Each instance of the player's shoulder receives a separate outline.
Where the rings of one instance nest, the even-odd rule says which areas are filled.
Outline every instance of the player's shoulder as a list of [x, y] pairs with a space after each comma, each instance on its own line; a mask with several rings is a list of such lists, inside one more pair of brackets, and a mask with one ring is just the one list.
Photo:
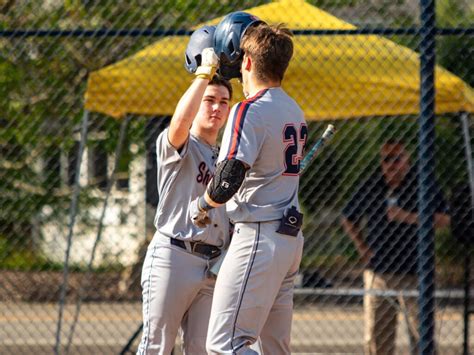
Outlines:
[[264, 101], [264, 99], [269, 97], [270, 91], [270, 89], [269, 88], [265, 88], [260, 90], [259, 91], [250, 97], [247, 98], [243, 101], [241, 102], [249, 104], [256, 103]]
[[235, 116], [247, 119], [255, 119], [259, 117], [261, 113], [265, 106], [264, 102], [261, 100], [261, 96], [253, 96], [235, 104], [232, 108], [231, 112], [231, 116]]
[[234, 106], [229, 116], [229, 124], [230, 124], [239, 130], [242, 129], [250, 129], [250, 127], [255, 127], [260, 126], [264, 124], [262, 117], [264, 116], [262, 111], [257, 104], [247, 105], [242, 101]]
[[294, 110], [301, 111], [302, 113], [302, 110], [296, 100], [292, 97], [281, 87], [276, 87], [278, 88], [273, 88], [269, 89], [268, 94], [269, 92], [268, 99], [272, 104], [278, 106], [276, 107], [283, 106], [290, 107]]
[[[158, 135], [156, 139], [156, 142], [157, 146], [159, 144], [167, 143], [168, 134], [169, 130], [169, 127], [167, 127], [161, 131]], [[165, 139], [166, 137], [166, 141]]]

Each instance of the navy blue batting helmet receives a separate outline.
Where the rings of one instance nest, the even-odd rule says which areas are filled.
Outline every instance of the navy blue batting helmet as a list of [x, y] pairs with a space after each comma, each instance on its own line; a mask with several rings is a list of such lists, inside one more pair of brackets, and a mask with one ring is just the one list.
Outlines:
[[198, 67], [201, 63], [201, 54], [203, 49], [213, 47], [213, 39], [216, 27], [217, 26], [203, 26], [193, 32], [189, 40], [185, 53], [185, 67], [187, 71], [191, 73], [195, 73]]
[[219, 71], [221, 75], [228, 79], [234, 78], [240, 76], [240, 65], [243, 55], [240, 45], [241, 40], [248, 27], [262, 22], [258, 17], [242, 11], [237, 11], [226, 15], [217, 26], [214, 35], [214, 49], [216, 54], [220, 59], [220, 66]]

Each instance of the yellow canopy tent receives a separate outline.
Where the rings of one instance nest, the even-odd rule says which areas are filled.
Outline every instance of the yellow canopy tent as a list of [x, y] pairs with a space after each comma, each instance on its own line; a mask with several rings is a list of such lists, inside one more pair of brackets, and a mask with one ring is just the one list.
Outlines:
[[[415, 114], [419, 113], [419, 54], [411, 50], [377, 35], [344, 35], [332, 36], [310, 35], [298, 35], [294, 37], [295, 53], [282, 86], [301, 106], [308, 120], [342, 119], [367, 116]], [[156, 42], [131, 57], [92, 73], [89, 77], [86, 94], [85, 106], [87, 110], [104, 113], [114, 117], [120, 117], [126, 114], [171, 115], [180, 97], [193, 78], [184, 68], [184, 53], [188, 40], [187, 36], [170, 36]], [[245, 10], [270, 23], [284, 22], [290, 29], [354, 29], [355, 27], [301, 0], [283, 0]], [[456, 76], [438, 66], [435, 73], [436, 83], [436, 113], [461, 112], [474, 112], [474, 90]], [[242, 99], [239, 84], [234, 81], [236, 100]], [[217, 18], [205, 24], [217, 24], [221, 18]]]

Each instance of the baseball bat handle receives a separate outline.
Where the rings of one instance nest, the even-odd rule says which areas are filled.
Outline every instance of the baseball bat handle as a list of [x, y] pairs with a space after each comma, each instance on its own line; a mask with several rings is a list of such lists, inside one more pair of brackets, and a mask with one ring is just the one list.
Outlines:
[[303, 159], [300, 164], [300, 174], [303, 172], [316, 155], [319, 150], [323, 147], [326, 142], [332, 138], [335, 132], [335, 128], [333, 124], [329, 124], [322, 136], [319, 138], [311, 148]]

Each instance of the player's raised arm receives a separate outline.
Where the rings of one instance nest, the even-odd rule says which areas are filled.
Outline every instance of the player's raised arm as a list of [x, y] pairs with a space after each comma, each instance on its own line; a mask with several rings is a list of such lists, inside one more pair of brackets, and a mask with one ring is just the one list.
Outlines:
[[219, 59], [214, 52], [213, 47], [205, 48], [201, 51], [197, 52], [202, 46], [204, 41], [208, 41], [213, 38], [211, 31], [207, 28], [203, 28], [194, 32], [187, 47], [186, 56], [186, 69], [190, 72], [195, 74], [196, 78], [181, 98], [178, 103], [171, 121], [168, 133], [168, 139], [171, 145], [177, 149], [182, 148], [189, 136], [189, 131], [194, 119], [198, 113], [202, 98], [209, 82], [214, 75], [218, 67]]

